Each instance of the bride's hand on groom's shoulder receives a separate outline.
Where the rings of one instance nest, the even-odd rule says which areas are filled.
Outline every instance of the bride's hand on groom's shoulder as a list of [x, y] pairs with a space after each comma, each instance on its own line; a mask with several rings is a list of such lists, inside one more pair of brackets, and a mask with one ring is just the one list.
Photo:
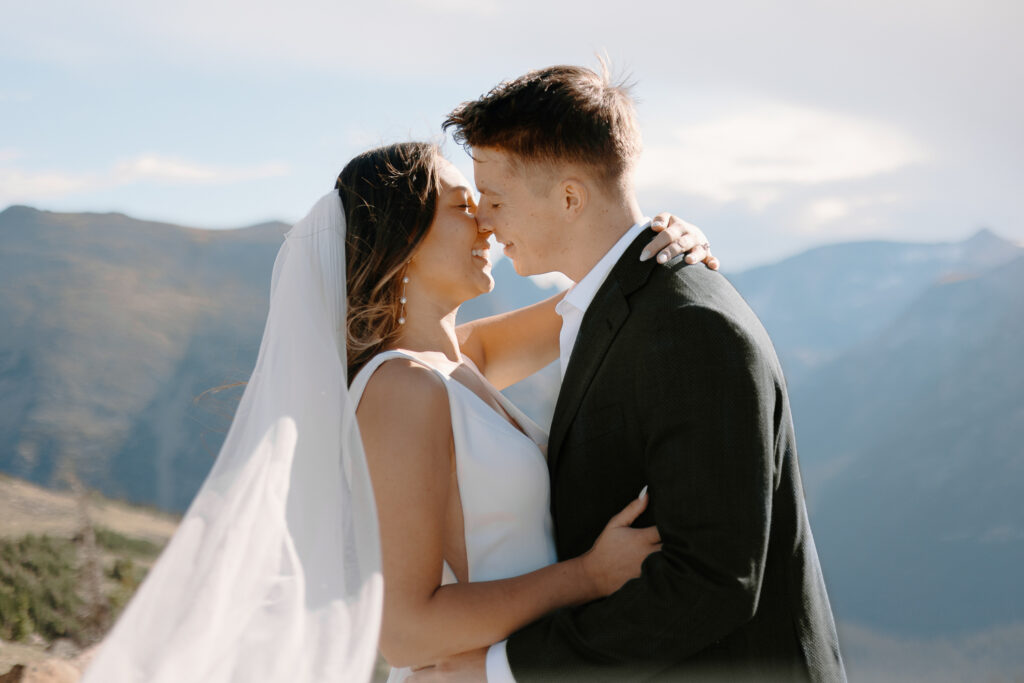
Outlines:
[[706, 236], [700, 228], [669, 213], [664, 212], [658, 214], [652, 221], [651, 228], [659, 233], [641, 252], [641, 261], [646, 260], [656, 255], [658, 263], [664, 263], [681, 254], [686, 253], [685, 262], [691, 264], [703, 262], [711, 270], [718, 270], [720, 264], [718, 259], [712, 255], [709, 243]]
[[660, 534], [655, 526], [637, 529], [630, 526], [647, 507], [648, 499], [646, 486], [640, 496], [631, 502], [610, 520], [590, 550], [580, 556], [583, 572], [594, 588], [594, 599], [612, 594], [628, 581], [641, 575], [641, 566], [646, 557], [661, 548]]

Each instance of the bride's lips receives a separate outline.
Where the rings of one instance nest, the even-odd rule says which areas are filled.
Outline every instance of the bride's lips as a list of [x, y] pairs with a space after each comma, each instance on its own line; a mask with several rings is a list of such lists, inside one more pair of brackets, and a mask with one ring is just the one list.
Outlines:
[[478, 248], [471, 251], [473, 258], [482, 261], [483, 263], [490, 264], [489, 255], [489, 248]]

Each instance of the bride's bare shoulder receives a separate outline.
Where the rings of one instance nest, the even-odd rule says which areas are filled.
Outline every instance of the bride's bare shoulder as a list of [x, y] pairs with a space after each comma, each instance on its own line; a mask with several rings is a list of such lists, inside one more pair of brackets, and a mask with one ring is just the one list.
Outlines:
[[442, 381], [432, 369], [421, 363], [408, 358], [400, 357], [385, 360], [373, 372], [367, 382], [363, 395], [365, 400], [371, 393], [390, 392], [403, 392], [408, 391], [416, 393], [418, 398], [427, 398], [431, 395], [442, 396], [446, 394], [446, 390]]
[[367, 436], [367, 431], [382, 431], [396, 437], [401, 437], [397, 432], [416, 435], [443, 433], [450, 430], [438, 430], [437, 425], [451, 422], [447, 391], [443, 382], [430, 368], [407, 358], [394, 358], [384, 362], [373, 373], [366, 384], [357, 411], [361, 431]]

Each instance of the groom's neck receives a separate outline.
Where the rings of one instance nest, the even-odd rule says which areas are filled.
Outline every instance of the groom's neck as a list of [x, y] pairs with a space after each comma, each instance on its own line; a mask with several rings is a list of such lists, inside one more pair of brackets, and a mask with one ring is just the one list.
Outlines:
[[615, 192], [605, 193], [594, 197], [586, 213], [574, 228], [572, 257], [565, 274], [578, 283], [604, 256], [629, 229], [644, 217], [631, 187]]

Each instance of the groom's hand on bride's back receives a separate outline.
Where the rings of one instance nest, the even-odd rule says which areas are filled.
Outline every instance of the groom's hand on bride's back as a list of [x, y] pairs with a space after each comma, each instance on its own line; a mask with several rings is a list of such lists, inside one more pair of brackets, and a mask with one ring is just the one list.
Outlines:
[[641, 261], [646, 260], [656, 255], [657, 263], [664, 263], [681, 254], [686, 254], [685, 261], [690, 264], [703, 263], [712, 270], [718, 270], [720, 264], [718, 259], [712, 255], [710, 245], [706, 236], [700, 228], [677, 217], [672, 214], [663, 212], [658, 214], [652, 221], [651, 228], [659, 233], [641, 252]]

